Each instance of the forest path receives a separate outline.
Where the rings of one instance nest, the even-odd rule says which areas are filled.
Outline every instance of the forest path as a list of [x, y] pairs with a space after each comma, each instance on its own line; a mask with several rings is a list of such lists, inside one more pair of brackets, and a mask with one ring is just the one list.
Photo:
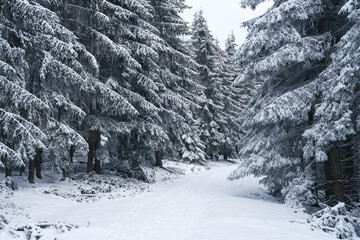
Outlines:
[[226, 163], [220, 163], [210, 170], [189, 174], [171, 182], [156, 183], [154, 191], [141, 194], [140, 196], [111, 200], [102, 200], [90, 203], [80, 203], [56, 197], [50, 197], [45, 195], [43, 199], [33, 198], [23, 195], [21, 200], [33, 218], [51, 221], [59, 221], [63, 220], [81, 225], [78, 229], [56, 236], [58, 240], [170, 240], [291, 240], [330, 240], [331, 236], [319, 231], [311, 231], [307, 225], [289, 222], [293, 220], [298, 220], [308, 217], [304, 214], [296, 214], [264, 193], [255, 179], [250, 177], [234, 182], [229, 181], [225, 178], [237, 167]]

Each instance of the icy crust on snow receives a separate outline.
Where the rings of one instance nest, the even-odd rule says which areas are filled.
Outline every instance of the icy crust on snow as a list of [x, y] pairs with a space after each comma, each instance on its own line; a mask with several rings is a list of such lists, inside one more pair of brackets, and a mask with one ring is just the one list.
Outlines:
[[340, 239], [347, 239], [351, 240], [360, 239], [360, 218], [354, 217], [351, 214], [346, 208], [344, 203], [340, 203], [333, 207], [327, 207], [324, 209], [315, 213], [311, 217], [306, 220], [306, 223], [310, 225], [312, 229], [320, 229], [325, 232], [329, 233], [335, 236]]

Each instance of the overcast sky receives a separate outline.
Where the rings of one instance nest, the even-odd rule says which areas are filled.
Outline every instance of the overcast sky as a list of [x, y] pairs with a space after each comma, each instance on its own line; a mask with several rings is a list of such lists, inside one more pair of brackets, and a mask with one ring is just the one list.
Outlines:
[[242, 9], [239, 4], [240, 0], [221, 0], [223, 1], [215, 0], [186, 0], [187, 5], [191, 6], [193, 8], [185, 11], [182, 16], [186, 21], [190, 22], [193, 20], [193, 16], [195, 12], [201, 9], [204, 11], [204, 15], [208, 22], [209, 27], [212, 32], [213, 36], [219, 40], [222, 47], [224, 47], [225, 40], [230, 32], [233, 30], [238, 44], [240, 45], [244, 40], [247, 32], [245, 28], [239, 28], [242, 22], [253, 18], [263, 13], [271, 6], [272, 2], [268, 1], [259, 5], [255, 11], [248, 8], [246, 9]]

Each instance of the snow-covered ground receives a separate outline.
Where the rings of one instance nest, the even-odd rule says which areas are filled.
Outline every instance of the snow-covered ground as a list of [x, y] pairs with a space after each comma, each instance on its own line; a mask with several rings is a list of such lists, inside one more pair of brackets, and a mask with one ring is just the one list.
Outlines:
[[[227, 163], [220, 163], [210, 170], [196, 171], [190, 173], [175, 180], [155, 183], [151, 187], [151, 191], [145, 191], [135, 196], [112, 199], [105, 198], [97, 201], [87, 202], [79, 202], [38, 191], [34, 188], [23, 189], [15, 192], [13, 197], [2, 199], [2, 203], [8, 206], [22, 206], [28, 216], [14, 217], [11, 224], [17, 226], [45, 221], [62, 225], [60, 229], [66, 228], [60, 235], [59, 230], [50, 229], [41, 232], [42, 236], [41, 240], [73, 240], [173, 240], [274, 240], [328, 240], [336, 238], [319, 230], [311, 231], [308, 225], [304, 225], [296, 222], [309, 216], [302, 213], [296, 213], [265, 194], [255, 179], [250, 177], [234, 182], [227, 181], [226, 178], [237, 166]], [[5, 231], [0, 232], [0, 240], [9, 240], [13, 238]], [[78, 227], [67, 231], [66, 223], [74, 224]]]

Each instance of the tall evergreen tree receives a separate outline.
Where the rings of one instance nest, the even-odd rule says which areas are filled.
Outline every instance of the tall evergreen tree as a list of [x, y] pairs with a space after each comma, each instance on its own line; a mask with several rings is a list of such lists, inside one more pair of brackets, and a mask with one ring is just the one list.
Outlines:
[[226, 158], [230, 156], [236, 157], [237, 152], [236, 146], [240, 136], [240, 126], [237, 120], [239, 115], [248, 100], [243, 96], [244, 92], [241, 88], [232, 87], [232, 83], [236, 77], [237, 70], [234, 57], [236, 47], [234, 35], [230, 35], [226, 45], [226, 51], [222, 50], [217, 42], [212, 36], [202, 11], [195, 14], [194, 21], [192, 25], [192, 34], [191, 43], [195, 60], [199, 63], [198, 72], [199, 70], [198, 81], [205, 87], [205, 94], [208, 100], [203, 106], [201, 113], [201, 120], [202, 138], [206, 147], [206, 152], [209, 157], [218, 159], [221, 154]]
[[[358, 41], [346, 34], [353, 23], [342, 14], [340, 10], [344, 5], [344, 1], [306, 1], [290, 0], [288, 1], [275, 1], [274, 6], [263, 15], [244, 24], [250, 31], [245, 43], [241, 47], [237, 56], [242, 68], [236, 83], [240, 85], [253, 85], [254, 89], [260, 87], [242, 116], [243, 128], [248, 131], [241, 143], [241, 152], [242, 165], [229, 177], [233, 179], [250, 174], [257, 176], [265, 176], [262, 181], [270, 190], [272, 194], [285, 196], [286, 200], [296, 205], [316, 205], [322, 202], [329, 203], [340, 201], [351, 202], [350, 195], [345, 193], [343, 173], [349, 170], [345, 165], [353, 164], [346, 160], [353, 155], [352, 151], [348, 151], [354, 130], [354, 122], [350, 119], [357, 119], [351, 110], [351, 99], [355, 99], [356, 94], [352, 92], [357, 83], [350, 81], [347, 95], [339, 94], [341, 83], [345, 78], [337, 75], [348, 70], [357, 72], [357, 68], [347, 64], [346, 55], [352, 53], [346, 51], [349, 45], [357, 47]], [[251, 1], [243, 0], [243, 6], [256, 7], [261, 1]]]
[[[24, 59], [29, 67], [29, 74], [25, 80], [26, 88], [41, 99], [49, 106], [50, 112], [45, 118], [36, 118], [43, 123], [37, 125], [47, 133], [49, 150], [57, 166], [63, 170], [65, 177], [69, 173], [69, 164], [73, 150], [77, 148], [84, 150], [88, 149], [88, 145], [84, 139], [84, 135], [77, 134], [81, 123], [92, 108], [93, 104], [104, 113], [117, 115], [134, 111], [131, 105], [118, 94], [112, 91], [96, 78], [98, 73], [98, 64], [94, 56], [87, 51], [85, 47], [78, 42], [75, 35], [64, 27], [56, 13], [64, 7], [64, 3], [56, 2], [51, 3], [42, 1], [30, 3], [26, 1], [15, 0], [6, 2], [1, 6], [5, 24], [14, 27], [18, 32], [19, 40], [25, 52]], [[40, 163], [35, 166], [40, 170]]]
[[191, 40], [191, 45], [193, 52], [195, 61], [199, 64], [198, 69], [199, 74], [197, 78], [199, 83], [203, 85], [205, 89], [205, 95], [208, 100], [202, 107], [200, 115], [201, 117], [200, 125], [202, 133], [201, 134], [201, 140], [205, 143], [207, 156], [211, 158], [219, 158], [220, 148], [224, 140], [224, 135], [219, 132], [220, 127], [216, 120], [220, 118], [217, 117], [222, 108], [213, 101], [220, 97], [220, 92], [216, 90], [220, 80], [214, 73], [216, 65], [217, 50], [218, 50], [213, 37], [208, 27], [207, 22], [203, 15], [203, 11], [202, 10], [195, 14], [191, 29], [192, 33]]
[[159, 36], [166, 41], [166, 50], [159, 52], [159, 76], [164, 84], [172, 93], [172, 97], [167, 99], [164, 103], [163, 120], [167, 132], [170, 137], [171, 143], [168, 149], [168, 154], [177, 156], [180, 148], [180, 157], [195, 162], [201, 163], [205, 161], [204, 147], [199, 137], [197, 129], [197, 113], [202, 105], [206, 100], [203, 94], [203, 87], [194, 81], [196, 74], [196, 63], [190, 55], [190, 51], [187, 49], [186, 44], [181, 38], [188, 34], [188, 30], [187, 23], [180, 17], [180, 13], [187, 7], [182, 0], [162, 0], [151, 2], [155, 10], [154, 14], [153, 25], [159, 29]]
[[237, 48], [237, 46], [235, 36], [233, 32], [231, 32], [228, 36], [228, 37], [225, 42], [225, 50], [226, 56], [230, 58], [230, 59], [234, 59], [236, 54]]

